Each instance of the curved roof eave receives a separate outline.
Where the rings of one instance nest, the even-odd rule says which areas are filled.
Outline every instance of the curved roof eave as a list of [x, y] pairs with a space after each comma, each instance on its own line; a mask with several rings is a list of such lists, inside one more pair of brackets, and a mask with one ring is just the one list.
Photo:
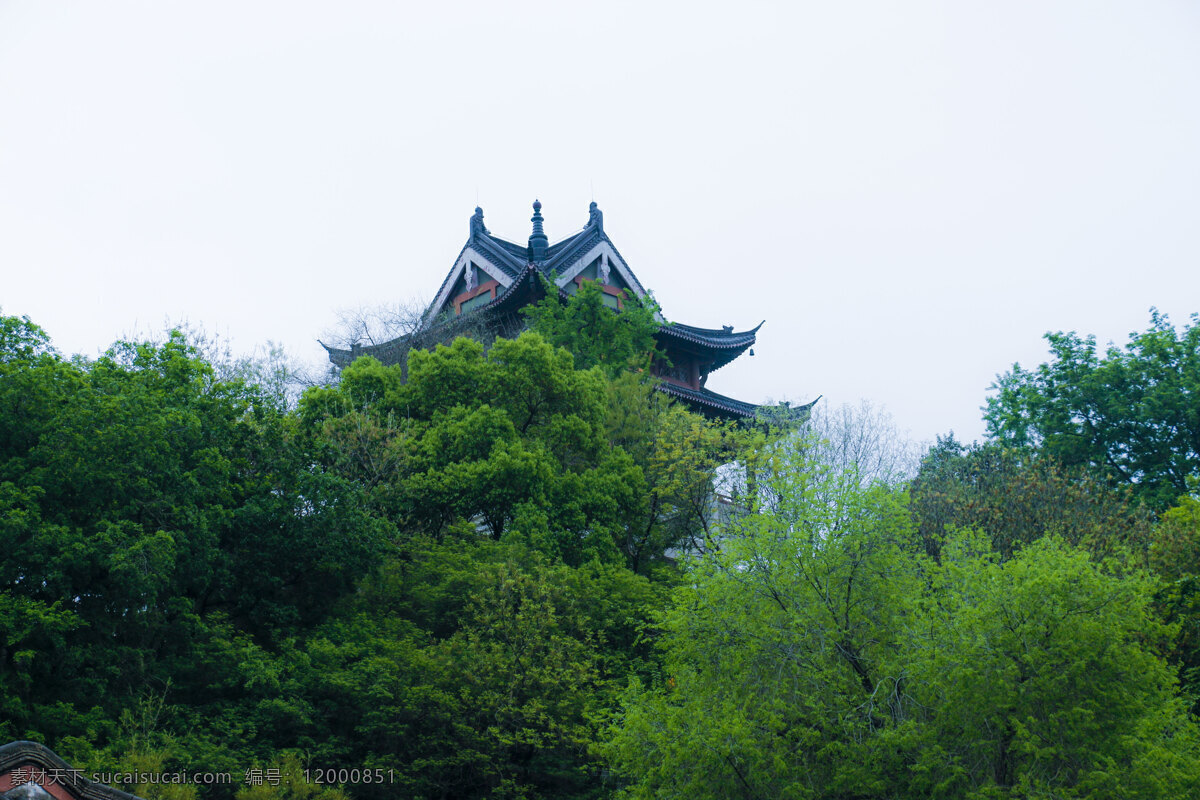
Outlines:
[[716, 348], [732, 348], [747, 347], [755, 343], [758, 330], [765, 324], [765, 320], [752, 329], [744, 331], [733, 331], [731, 327], [720, 329], [710, 329], [691, 326], [680, 323], [667, 323], [659, 327], [664, 335]]
[[[34, 765], [42, 773], [52, 775], [51, 781], [57, 786], [64, 787], [66, 793], [83, 800], [142, 800], [137, 796], [91, 780], [83, 776], [83, 771], [74, 768], [46, 746], [33, 741], [19, 740], [0, 746], [0, 773], [6, 774], [19, 767]], [[42, 785], [36, 780], [31, 780], [35, 785]]]
[[663, 381], [657, 384], [657, 388], [667, 394], [688, 402], [699, 404], [728, 414], [740, 417], [751, 417], [757, 412], [758, 406], [754, 404], [728, 397], [706, 389], [696, 390]]

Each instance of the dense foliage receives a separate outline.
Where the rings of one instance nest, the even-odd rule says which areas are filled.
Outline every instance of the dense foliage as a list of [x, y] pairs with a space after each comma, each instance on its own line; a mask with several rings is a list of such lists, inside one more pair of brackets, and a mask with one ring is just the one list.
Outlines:
[[[254, 384], [223, 379], [178, 332], [161, 344], [120, 343], [96, 362], [63, 359], [29, 320], [4, 318], [0, 338], [0, 737], [41, 739], [84, 767], [209, 770], [242, 775], [255, 764], [349, 765], [386, 770], [387, 782], [354, 787], [357, 796], [596, 795], [601, 768], [593, 752], [600, 714], [629, 676], [654, 662], [638, 630], [674, 578], [664, 551], [703, 535], [713, 471], [737, 436], [665, 403], [636, 374], [611, 381], [602, 369], [576, 370], [571, 354], [531, 334], [484, 348], [468, 339], [412, 356], [409, 377], [365, 358], [346, 370], [339, 385], [309, 391], [294, 412]], [[198, 788], [131, 786], [147, 795], [192, 797]], [[213, 796], [234, 792], [229, 786], [203, 789]], [[273, 788], [247, 787], [255, 798]]]
[[1081, 337], [1074, 333], [1047, 333], [1053, 359], [1030, 371], [1017, 366], [996, 381], [996, 393], [988, 399], [985, 417], [990, 435], [1015, 446], [1034, 446], [1068, 466], [1084, 465], [1111, 483], [1127, 485], [1153, 509], [1162, 511], [1188, 490], [1200, 468], [1200, 316], [1178, 332], [1165, 315], [1154, 312], [1148, 331], [1131, 334], [1125, 348], [1110, 346], [1101, 356], [1094, 336]]
[[1200, 792], [1200, 737], [1175, 692], [1172, 671], [1149, 645], [1167, 636], [1150, 611], [1154, 582], [1146, 574], [1096, 562], [1056, 537], [1044, 538], [1006, 561], [979, 534], [956, 533], [942, 546], [940, 563], [920, 553], [902, 492], [880, 485], [864, 488], [794, 453], [781, 453], [769, 477], [783, 500], [742, 518], [726, 548], [697, 564], [661, 620], [666, 679], [655, 686], [632, 685], [608, 750], [633, 781], [629, 796], [650, 798], [1185, 797]]
[[918, 534], [926, 552], [936, 557], [947, 530], [968, 528], [985, 532], [998, 556], [1008, 559], [1025, 546], [1051, 534], [1102, 559], [1121, 548], [1144, 555], [1152, 540], [1154, 514], [1133, 499], [1128, 488], [1114, 488], [1086, 471], [1068, 469], [1052, 457], [1035, 451], [1018, 449], [994, 443], [964, 447], [951, 436], [940, 440], [927, 452], [910, 487], [913, 513], [918, 522]]
[[[1177, 337], [1163, 319], [1130, 349], [1066, 369], [1060, 360], [1006, 376], [988, 414], [997, 440], [968, 447], [943, 439], [914, 468], [907, 449], [865, 409], [814, 421], [809, 432], [711, 423], [666, 400], [646, 375], [655, 347], [653, 311], [633, 304], [617, 315], [586, 282], [569, 302], [544, 303], [530, 313], [532, 332], [485, 346], [466, 339], [411, 355], [406, 371], [363, 358], [289, 408], [274, 369], [216, 369], [181, 332], [159, 343], [120, 342], [98, 360], [63, 358], [30, 320], [0, 316], [0, 739], [39, 739], [83, 769], [230, 772], [229, 785], [124, 785], [147, 798], [208, 798], [791, 797], [815, 798], [1200, 797], [1200, 748], [1193, 709], [1200, 694], [1200, 506], [1183, 491], [1200, 473], [1185, 446], [1165, 433], [1185, 426], [1187, 410], [1153, 387], [1187, 388], [1194, 326]], [[1134, 421], [1088, 443], [1067, 399], [1126, 391], [1111, 363], [1128, 375], [1154, 373]], [[318, 786], [305, 775], [326, 768], [369, 770], [372, 779]], [[1169, 469], [1138, 452], [1154, 429]], [[1115, 415], [1123, 399], [1096, 401]]]
[[[1125, 347], [1110, 346], [1101, 355], [1094, 337], [1061, 332], [1049, 334], [1051, 360], [1029, 371], [1015, 365], [1012, 371], [998, 378], [984, 416], [995, 443], [1012, 449], [1018, 460], [1045, 465], [1045, 469], [1071, 479], [1061, 484], [1059, 522], [1082, 533], [1107, 519], [1114, 526], [1113, 537], [1125, 543], [1164, 580], [1156, 599], [1158, 612], [1181, 631], [1170, 649], [1171, 661], [1181, 669], [1184, 694], [1200, 713], [1200, 564], [1196, 557], [1200, 536], [1194, 501], [1200, 484], [1200, 316], [1192, 315], [1191, 322], [1178, 331], [1166, 316], [1152, 310], [1150, 328], [1131, 334]], [[1159, 513], [1161, 521], [1150, 529], [1136, 517]], [[1019, 515], [1028, 507], [1015, 495], [1009, 495]], [[1091, 546], [1108, 547], [1106, 541], [1091, 536]]]
[[523, 312], [529, 320], [531, 327], [553, 345], [567, 348], [574, 355], [576, 366], [585, 369], [597, 366], [613, 377], [629, 367], [645, 367], [656, 346], [654, 335], [659, 327], [655, 319], [655, 308], [628, 292], [624, 295], [621, 313], [605, 304], [603, 291], [596, 281], [584, 281], [568, 302], [563, 303], [550, 284], [546, 284], [548, 291], [542, 301], [526, 308]]

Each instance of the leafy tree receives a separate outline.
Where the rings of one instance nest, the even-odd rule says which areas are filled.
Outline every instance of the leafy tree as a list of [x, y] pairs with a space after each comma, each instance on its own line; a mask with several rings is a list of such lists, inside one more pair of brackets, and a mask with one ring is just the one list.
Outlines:
[[[120, 343], [96, 362], [62, 360], [35, 325], [4, 318], [4, 351], [0, 355], [0, 697], [0, 721], [11, 736], [57, 743], [68, 754], [120, 753], [129, 762], [187, 751], [186, 766], [199, 769], [251, 749], [258, 723], [268, 727], [272, 716], [255, 710], [277, 687], [278, 663], [290, 637], [321, 620], [385, 550], [392, 535], [386, 524], [365, 514], [352, 485], [319, 469], [297, 448], [291, 421], [277, 402], [241, 381], [221, 381], [181, 334], [159, 344]], [[157, 719], [164, 729], [190, 732], [188, 745], [137, 744], [117, 721], [147, 688], [169, 687], [171, 696]]]
[[940, 543], [949, 529], [972, 529], [985, 531], [1000, 558], [1009, 558], [1022, 547], [1048, 535], [1056, 535], [1101, 557], [1126, 548], [1144, 556], [1153, 536], [1153, 515], [1131, 498], [1128, 488], [1113, 488], [1081, 469], [1069, 470], [1047, 455], [995, 444], [963, 446], [951, 436], [939, 440], [923, 458], [917, 475], [910, 485], [911, 506], [923, 547], [932, 555], [940, 553]]
[[899, 495], [885, 488], [864, 489], [776, 450], [772, 472], [759, 473], [771, 484], [769, 508], [739, 520], [738, 533], [695, 564], [670, 610], [661, 619], [666, 664], [664, 680], [656, 686], [633, 685], [609, 752], [619, 769], [636, 780], [629, 794], [647, 797], [804, 797], [800, 785], [850, 788], [868, 776], [854, 764], [868, 753], [857, 744], [891, 716], [888, 668], [880, 661], [898, 645], [908, 595], [904, 588], [918, 577], [897, 560], [900, 546], [908, 537], [909, 522]]
[[20, 318], [0, 316], [0, 362], [7, 365], [22, 364], [28, 365], [43, 357], [55, 355], [49, 335], [26, 316]]
[[941, 791], [948, 796], [1052, 796], [1057, 793], [1083, 797], [1184, 797], [1200, 792], [1199, 733], [1175, 693], [1174, 673], [1155, 653], [1168, 637], [1150, 609], [1155, 582], [1147, 576], [1097, 562], [1054, 538], [1039, 540], [1006, 563], [989, 554], [983, 541], [963, 538], [951, 543], [939, 568], [930, 571], [933, 590], [923, 605], [921, 651], [911, 657], [911, 686], [922, 688], [911, 775], [914, 796]]
[[[319, 763], [395, 769], [397, 784], [345, 787], [357, 797], [600, 796], [602, 767], [595, 756], [600, 714], [631, 674], [653, 674], [656, 657], [639, 630], [648, 608], [662, 606], [664, 587], [626, 570], [621, 555], [631, 531], [644, 529], [651, 486], [644, 467], [614, 441], [612, 385], [599, 370], [575, 370], [571, 356], [532, 335], [483, 347], [465, 340], [412, 358], [410, 380], [367, 359], [346, 370], [340, 386], [311, 390], [295, 413], [257, 385], [222, 378], [181, 333], [161, 343], [120, 343], [96, 362], [63, 360], [29, 321], [4, 319], [5, 345], [0, 361], [0, 730], [13, 738], [39, 738], [84, 768], [243, 772], [250, 765], [291, 764], [301, 751]], [[147, 785], [125, 787], [157, 798], [231, 797], [236, 788]], [[333, 790], [260, 786], [245, 789], [243, 796], [337, 796]], [[657, 448], [639, 450], [650, 465]]]
[[595, 719], [632, 672], [645, 671], [651, 653], [637, 632], [648, 607], [661, 605], [664, 591], [621, 567], [593, 562], [577, 569], [554, 563], [526, 547], [480, 539], [434, 541], [421, 539], [410, 542], [403, 555], [367, 582], [345, 614], [325, 625], [308, 644], [309, 672], [300, 677], [321, 726], [315, 758], [391, 770], [395, 784], [355, 787], [357, 795], [369, 797], [460, 798], [504, 796], [599, 797], [601, 765], [591, 753], [601, 729]]
[[1164, 513], [1156, 532], [1150, 554], [1150, 565], [1158, 575], [1168, 581], [1174, 581], [1194, 575], [1200, 575], [1200, 501], [1193, 497], [1186, 496], [1179, 499], [1179, 503]]
[[1200, 714], [1200, 502], [1192, 497], [1183, 497], [1178, 504], [1163, 514], [1150, 553], [1150, 566], [1164, 581], [1157, 597], [1159, 611], [1168, 622], [1178, 626], [1178, 632], [1170, 652], [1171, 661], [1179, 666], [1185, 694], [1189, 697], [1193, 712]]
[[730, 501], [734, 490], [727, 466], [752, 449], [761, 436], [755, 430], [706, 419], [671, 401], [640, 373], [626, 372], [609, 382], [606, 426], [610, 442], [628, 454], [642, 490], [625, 506], [629, 520], [618, 543], [632, 569], [642, 572], [670, 548], [683, 548], [699, 552], [712, 544], [720, 518], [719, 510]]
[[[234, 795], [235, 800], [350, 800], [350, 795], [339, 786], [315, 782], [315, 773], [306, 767], [301, 758], [295, 753], [287, 753], [274, 767], [252, 767], [258, 771], [251, 784], [242, 786]], [[373, 772], [369, 780], [380, 783], [384, 781], [377, 781]], [[266, 774], [268, 769], [274, 773], [268, 778]], [[348, 774], [356, 769], [347, 767]], [[379, 775], [386, 781], [387, 775]], [[258, 774], [263, 776], [259, 783]], [[154, 800], [147, 794], [147, 800]]]
[[1200, 318], [1193, 314], [1192, 323], [1178, 332], [1166, 316], [1153, 310], [1149, 330], [1131, 334], [1124, 348], [1111, 346], [1101, 355], [1094, 336], [1082, 337], [1074, 333], [1047, 333], [1053, 359], [1029, 371], [1017, 365], [995, 382], [996, 394], [988, 399], [985, 416], [989, 435], [1006, 444], [1037, 447], [1068, 467], [1083, 466], [1109, 482], [1131, 486], [1137, 497], [1159, 512], [1171, 505], [1200, 473], [1200, 347]]
[[716, 425], [667, 402], [641, 374], [626, 372], [610, 380], [598, 369], [576, 370], [571, 354], [528, 332], [515, 340], [496, 339], [489, 349], [468, 339], [411, 354], [407, 374], [364, 358], [344, 370], [339, 386], [309, 391], [301, 404], [303, 427], [326, 466], [363, 490], [372, 508], [402, 528], [439, 538], [473, 520], [495, 539], [514, 538], [576, 566], [592, 558], [623, 558], [635, 570], [647, 570], [667, 549], [704, 533], [714, 499], [713, 470], [730, 458], [739, 436], [728, 426]]
[[623, 500], [636, 491], [625, 454], [606, 446], [604, 432], [604, 379], [598, 372], [575, 370], [569, 354], [528, 333], [513, 341], [498, 339], [486, 353], [479, 343], [466, 339], [410, 356], [407, 382], [398, 367], [385, 368], [373, 359], [361, 359], [344, 371], [340, 386], [308, 393], [302, 404], [302, 418], [316, 448], [326, 448], [326, 462], [349, 468], [343, 475], [371, 492], [376, 507], [387, 511], [400, 527], [439, 537], [475, 519], [497, 541], [510, 533], [573, 563], [618, 557], [613, 538], [621, 524]]
[[523, 309], [532, 329], [556, 347], [563, 347], [574, 355], [576, 366], [582, 370], [598, 365], [610, 378], [629, 368], [647, 368], [656, 348], [655, 334], [659, 328], [653, 307], [627, 292], [620, 312], [606, 305], [600, 284], [586, 280], [565, 304], [548, 282], [546, 295], [541, 302]]
[[741, 534], [695, 564], [659, 623], [665, 664], [661, 680], [633, 683], [614, 722], [606, 752], [626, 780], [628, 797], [962, 798], [1056, 796], [1089, 797], [1184, 797], [1200, 791], [1200, 736], [1174, 693], [1173, 673], [1153, 652], [1167, 634], [1149, 612], [1154, 582], [1142, 575], [1104, 566], [1055, 539], [1041, 539], [1004, 561], [991, 552], [986, 538], [965, 533], [951, 537], [938, 563], [916, 551], [902, 492], [869, 486], [775, 450], [771, 504], [741, 521]]

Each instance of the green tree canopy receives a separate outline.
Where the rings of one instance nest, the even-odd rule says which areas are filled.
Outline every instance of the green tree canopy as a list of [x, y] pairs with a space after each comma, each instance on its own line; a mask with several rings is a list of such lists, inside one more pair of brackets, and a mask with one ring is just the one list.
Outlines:
[[1162, 515], [1149, 556], [1151, 568], [1164, 580], [1157, 597], [1160, 614], [1169, 622], [1179, 627], [1169, 654], [1172, 661], [1179, 666], [1185, 694], [1189, 697], [1194, 713], [1200, 714], [1200, 501], [1188, 496]]
[[659, 327], [652, 307], [626, 291], [620, 312], [604, 303], [605, 294], [595, 281], [585, 281], [567, 302], [563, 303], [554, 287], [547, 283], [547, 292], [542, 301], [525, 309], [531, 328], [554, 346], [563, 347], [574, 355], [576, 366], [582, 370], [598, 366], [611, 377], [628, 368], [647, 368], [656, 347], [654, 335]]
[[1094, 336], [1081, 337], [1074, 333], [1047, 333], [1052, 360], [1028, 371], [1015, 364], [1011, 372], [999, 377], [987, 402], [985, 418], [989, 435], [1009, 445], [1037, 447], [1068, 467], [1084, 466], [1111, 483], [1131, 486], [1138, 497], [1159, 512], [1172, 504], [1200, 474], [1200, 320], [1195, 314], [1191, 323], [1178, 332], [1167, 316], [1153, 311], [1149, 330], [1131, 334], [1124, 348], [1112, 346], [1100, 354]]
[[1129, 569], [1101, 565], [1054, 537], [1037, 541], [1006, 561], [995, 557], [986, 538], [966, 532], [951, 537], [937, 562], [918, 552], [902, 492], [876, 485], [867, 487], [821, 466], [776, 453], [774, 468], [761, 479], [773, 483], [772, 504], [743, 519], [738, 535], [694, 565], [659, 624], [666, 666], [658, 681], [634, 683], [614, 721], [608, 753], [628, 783], [627, 796], [653, 798], [813, 798], [1188, 797], [1200, 791], [1200, 735], [1176, 694], [1172, 670], [1154, 653], [1167, 637], [1149, 610], [1155, 582]]
[[[484, 347], [467, 340], [412, 356], [408, 378], [367, 358], [347, 368], [339, 385], [309, 391], [293, 412], [272, 393], [239, 379], [224, 379], [181, 332], [160, 343], [120, 342], [99, 360], [64, 360], [32, 322], [3, 318], [0, 378], [0, 735], [42, 740], [82, 768], [221, 771], [239, 777], [251, 766], [345, 765], [389, 771], [387, 782], [343, 787], [355, 797], [606, 797], [605, 770], [596, 753], [603, 715], [631, 674], [654, 675], [658, 657], [640, 628], [651, 609], [661, 607], [672, 574], [662, 550], [698, 532], [712, 496], [712, 469], [728, 446], [727, 431], [666, 402], [640, 374], [576, 369], [571, 355], [532, 334]], [[237, 782], [213, 787], [124, 785], [153, 799], [233, 798]], [[337, 790], [243, 786], [240, 796], [341, 796]]]
[[638, 632], [645, 615], [664, 601], [663, 589], [619, 566], [593, 562], [573, 569], [521, 545], [480, 539], [433, 541], [419, 538], [406, 545], [402, 555], [369, 579], [344, 615], [319, 629], [307, 645], [308, 665], [298, 678], [314, 711], [315, 753], [322, 762], [362, 764], [389, 770], [397, 777], [391, 784], [356, 787], [360, 796], [385, 798], [606, 797], [599, 780], [604, 767], [592, 752], [602, 731], [598, 719], [633, 672], [643, 671], [652, 653]]
[[1131, 497], [1130, 487], [1113, 487], [1083, 469], [1068, 470], [1049, 455], [994, 443], [963, 446], [951, 436], [939, 439], [922, 460], [918, 474], [910, 485], [911, 507], [925, 551], [936, 556], [940, 550], [939, 543], [949, 530], [969, 528], [986, 532], [1000, 558], [1009, 558], [1020, 548], [1048, 535], [1055, 535], [1100, 557], [1128, 549], [1144, 557], [1153, 537], [1154, 515]]
[[121, 717], [146, 691], [163, 692], [197, 712], [196, 731], [209, 731], [236, 707], [242, 719], [271, 682], [261, 670], [290, 637], [321, 620], [390, 544], [394, 532], [382, 521], [366, 514], [349, 483], [318, 468], [297, 447], [292, 423], [276, 401], [240, 381], [222, 381], [179, 333], [160, 344], [120, 343], [95, 362], [61, 360], [35, 326], [5, 317], [0, 358], [0, 729], [11, 738], [110, 742], [121, 736]]
[[311, 391], [301, 400], [301, 423], [325, 466], [365, 490], [372, 507], [402, 530], [438, 537], [479, 526], [495, 539], [515, 538], [570, 564], [624, 557], [634, 570], [645, 570], [669, 548], [703, 533], [714, 498], [713, 472], [729, 455], [736, 437], [728, 426], [715, 425], [665, 401], [643, 374], [623, 372], [610, 380], [600, 367], [579, 370], [569, 352], [528, 331], [515, 340], [496, 339], [488, 349], [468, 338], [411, 355], [406, 380], [400, 368], [361, 358], [344, 371], [339, 386]]
[[529, 332], [514, 340], [497, 339], [486, 352], [480, 343], [462, 338], [433, 350], [412, 353], [405, 382], [399, 366], [387, 368], [372, 359], [360, 359], [343, 371], [340, 385], [305, 394], [300, 415], [316, 449], [323, 450], [326, 464], [367, 490], [377, 508], [402, 529], [439, 537], [478, 522], [497, 541], [507, 534], [534, 543], [553, 555], [577, 564], [595, 557], [608, 560], [619, 556], [615, 543], [626, 509], [643, 489], [643, 481], [623, 451], [609, 447], [605, 435], [605, 382], [600, 372], [575, 370], [570, 354]]

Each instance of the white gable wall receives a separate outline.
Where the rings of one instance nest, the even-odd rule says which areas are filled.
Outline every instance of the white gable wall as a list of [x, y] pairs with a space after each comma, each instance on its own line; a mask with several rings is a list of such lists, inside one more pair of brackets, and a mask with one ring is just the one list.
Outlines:
[[567, 285], [596, 259], [603, 255], [607, 256], [610, 264], [618, 273], [627, 285], [636, 293], [639, 298], [644, 298], [646, 293], [627, 266], [608, 242], [602, 240], [586, 253], [567, 270], [559, 275], [555, 283], [561, 288]]
[[482, 269], [502, 286], [506, 288], [511, 285], [512, 279], [483, 255], [473, 248], [467, 247], [453, 267], [451, 273], [442, 290], [432, 305], [424, 321], [426, 325], [431, 324], [442, 312], [452, 298], [451, 292], [464, 272], [468, 263], [474, 263], [478, 269]]

